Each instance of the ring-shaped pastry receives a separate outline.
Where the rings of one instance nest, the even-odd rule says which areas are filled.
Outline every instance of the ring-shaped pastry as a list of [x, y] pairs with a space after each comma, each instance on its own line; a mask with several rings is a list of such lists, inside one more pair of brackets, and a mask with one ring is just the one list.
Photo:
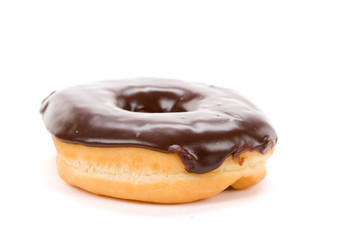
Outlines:
[[59, 175], [69, 183], [94, 193], [115, 197], [145, 201], [171, 203], [192, 201], [214, 195], [231, 185], [236, 188], [244, 188], [259, 182], [265, 175], [265, 161], [273, 152], [277, 139], [277, 135], [262, 112], [252, 103], [232, 90], [198, 83], [192, 83], [175, 80], [146, 78], [148, 79], [130, 79], [96, 82], [86, 85], [75, 86], [51, 93], [41, 104], [41, 111], [45, 125], [52, 135], [58, 152], [57, 160]]

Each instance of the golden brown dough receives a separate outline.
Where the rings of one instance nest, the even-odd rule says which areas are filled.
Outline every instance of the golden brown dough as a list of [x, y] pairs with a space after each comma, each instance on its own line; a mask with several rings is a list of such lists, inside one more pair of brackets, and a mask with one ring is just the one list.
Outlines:
[[210, 172], [202, 174], [189, 173], [184, 169], [184, 165], [176, 154], [169, 154], [143, 148], [131, 147], [92, 147], [69, 143], [53, 138], [57, 152], [57, 167], [59, 175], [68, 183], [93, 193], [118, 198], [159, 203], [182, 203], [194, 201], [212, 196], [231, 186], [236, 189], [243, 189], [251, 186], [261, 181], [266, 175], [265, 161], [273, 154], [274, 146], [264, 154], [255, 151], [243, 153], [236, 158], [229, 156], [220, 167]]

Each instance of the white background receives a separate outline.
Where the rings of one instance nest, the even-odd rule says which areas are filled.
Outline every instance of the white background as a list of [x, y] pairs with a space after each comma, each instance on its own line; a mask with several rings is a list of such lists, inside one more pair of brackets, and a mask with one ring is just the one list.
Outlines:
[[[156, 1], [5, 1], [0, 1], [0, 56], [1, 104], [0, 231], [0, 239], [196, 239], [330, 239], [360, 239], [360, 186], [359, 128], [360, 34], [360, 1], [225, 1]], [[93, 195], [67, 185], [57, 176], [55, 164], [56, 153], [49, 134], [44, 127], [39, 112], [40, 102], [52, 91], [76, 84], [99, 80], [147, 76], [179, 79], [213, 84], [235, 89], [251, 99], [267, 114], [279, 135], [279, 141], [274, 155], [268, 162], [268, 177], [260, 184], [245, 191], [227, 191], [206, 200], [180, 205], [157, 205], [118, 200]]]

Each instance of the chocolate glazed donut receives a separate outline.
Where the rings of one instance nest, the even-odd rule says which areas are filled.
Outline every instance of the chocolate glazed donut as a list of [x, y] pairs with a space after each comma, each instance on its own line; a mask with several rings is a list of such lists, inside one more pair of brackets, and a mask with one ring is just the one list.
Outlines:
[[66, 142], [82, 144], [82, 145], [107, 147], [116, 146], [130, 146], [141, 147], [169, 153], [177, 153], [183, 162], [187, 171], [193, 173], [206, 173], [219, 167], [230, 154], [238, 155], [245, 151], [256, 151], [264, 153], [276, 144], [277, 138], [275, 131], [269, 124], [263, 114], [249, 101], [230, 90], [218, 87], [180, 81], [161, 79], [128, 79], [130, 80], [96, 82], [92, 84], [72, 87], [52, 94], [42, 102], [41, 109], [46, 127], [55, 137]]
[[244, 189], [261, 181], [266, 175], [265, 161], [272, 155], [277, 139], [276, 133], [262, 113], [249, 101], [230, 90], [218, 87], [174, 80], [158, 79], [128, 79], [124, 80], [95, 82], [87, 85], [76, 86], [52, 93], [41, 103], [41, 111], [45, 125], [52, 135], [57, 152], [57, 167], [60, 177], [70, 184], [96, 194], [126, 199], [160, 203], [181, 203], [193, 201], [212, 196], [231, 186], [236, 189]]

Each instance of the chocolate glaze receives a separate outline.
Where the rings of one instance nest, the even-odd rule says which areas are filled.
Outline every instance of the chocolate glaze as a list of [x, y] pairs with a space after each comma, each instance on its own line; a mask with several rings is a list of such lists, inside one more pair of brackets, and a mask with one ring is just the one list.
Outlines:
[[52, 135], [62, 141], [90, 146], [110, 147], [121, 146], [129, 146], [146, 148], [168, 153], [175, 153], [181, 158], [187, 171], [193, 173], [205, 173], [215, 169], [221, 165], [226, 158], [232, 154], [236, 156], [247, 150], [264, 153], [277, 143], [277, 135], [265, 117], [254, 105], [244, 98], [231, 90], [212, 86], [175, 80], [145, 78], [95, 82], [87, 85], [76, 86], [52, 93], [41, 103], [41, 111], [46, 126]]

